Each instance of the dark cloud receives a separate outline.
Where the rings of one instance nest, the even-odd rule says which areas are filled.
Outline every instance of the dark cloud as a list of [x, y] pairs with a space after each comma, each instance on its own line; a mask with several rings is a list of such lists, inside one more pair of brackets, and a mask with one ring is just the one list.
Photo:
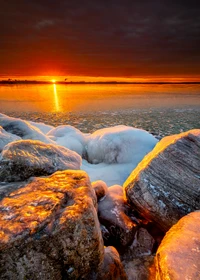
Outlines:
[[200, 75], [200, 1], [160, 1], [129, 0], [69, 1], [40, 0], [28, 1], [2, 0], [0, 12], [0, 74], [13, 74], [17, 71], [25, 72], [23, 74], [43, 74], [47, 71], [57, 71], [64, 74], [101, 75], [125, 75], [129, 76], [136, 75]]

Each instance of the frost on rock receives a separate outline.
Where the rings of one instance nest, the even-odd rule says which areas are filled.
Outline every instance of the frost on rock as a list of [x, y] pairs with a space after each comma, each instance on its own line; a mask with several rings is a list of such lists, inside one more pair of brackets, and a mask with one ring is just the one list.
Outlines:
[[19, 119], [6, 116], [7, 115], [0, 114], [0, 126], [2, 126], [4, 130], [21, 138], [24, 139], [38, 140], [43, 142], [46, 143], [53, 143], [46, 135], [42, 133], [42, 131], [35, 126], [32, 125], [27, 121]]
[[85, 147], [87, 139], [87, 135], [82, 133], [77, 129], [69, 125], [62, 125], [55, 128], [54, 128], [47, 133], [47, 136], [54, 141], [59, 145], [63, 146], [78, 153], [79, 155], [84, 156], [85, 154]]
[[0, 125], [0, 153], [3, 149], [5, 145], [6, 146], [9, 143], [15, 141], [22, 139], [21, 138], [15, 135], [5, 131]]
[[80, 169], [81, 161], [81, 157], [76, 153], [66, 148], [59, 146], [51, 144], [46, 144], [39, 141], [29, 140], [18, 140], [20, 141], [13, 142], [7, 145], [3, 150], [0, 156], [0, 181], [20, 181], [25, 180], [33, 176], [38, 176], [49, 175], [59, 170], [74, 169]]

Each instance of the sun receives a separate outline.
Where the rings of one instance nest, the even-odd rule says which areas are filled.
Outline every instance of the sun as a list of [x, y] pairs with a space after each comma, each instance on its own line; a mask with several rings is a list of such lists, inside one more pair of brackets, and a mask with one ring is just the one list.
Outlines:
[[53, 79], [50, 81], [55, 84], [57, 82], [55, 81], [57, 80]]

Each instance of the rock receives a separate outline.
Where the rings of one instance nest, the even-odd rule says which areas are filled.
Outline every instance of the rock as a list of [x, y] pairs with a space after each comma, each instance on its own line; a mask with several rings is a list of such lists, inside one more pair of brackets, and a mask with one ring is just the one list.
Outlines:
[[162, 280], [172, 279], [175, 280], [189, 279], [194, 280], [200, 279], [200, 210], [195, 212], [191, 213], [179, 220], [167, 233], [161, 243], [157, 251], [155, 259], [155, 270], [152, 270], [152, 275], [151, 279]]
[[21, 138], [24, 139], [39, 140], [45, 143], [53, 143], [53, 141], [49, 139], [46, 135], [41, 132], [41, 130], [36, 127], [32, 125], [27, 121], [26, 121], [16, 118], [9, 117], [5, 115], [1, 114], [0, 117], [0, 126], [2, 126], [4, 130]]
[[117, 251], [114, 247], [110, 246], [105, 248], [104, 261], [102, 265], [101, 271], [98, 276], [97, 279], [98, 280], [103, 280], [101, 279], [110, 280], [127, 280], [127, 277], [120, 259], [120, 257]]
[[108, 239], [104, 239], [105, 244], [111, 245], [119, 247], [120, 246], [126, 246], [131, 243], [132, 243], [137, 227], [136, 223], [131, 220], [126, 214], [126, 207], [129, 207], [125, 203], [123, 196], [123, 190], [121, 186], [116, 185], [108, 188], [108, 192], [104, 199], [99, 201], [98, 206], [98, 215], [100, 223], [105, 227], [104, 232], [107, 230], [110, 235], [106, 234]]
[[97, 204], [96, 196], [92, 188], [87, 174], [82, 171], [65, 171], [61, 172], [57, 172], [49, 177], [43, 178], [35, 178], [24, 187], [15, 191], [3, 199], [0, 204], [0, 279], [18, 280], [25, 279], [42, 279], [46, 280], [75, 279], [96, 279], [99, 269], [101, 268], [104, 256], [104, 248], [98, 220], [97, 213], [95, 208]]
[[122, 255], [121, 256], [122, 263], [123, 265], [129, 280], [137, 279], [138, 280], [148, 280], [149, 278], [149, 269], [153, 262], [153, 251], [155, 242], [154, 238], [150, 235], [146, 229], [141, 227], [142, 228], [139, 228], [135, 235], [135, 238], [132, 244], [128, 247], [126, 249]]
[[51, 144], [46, 144], [39, 141], [29, 140], [23, 140], [9, 143], [3, 150], [0, 156], [0, 181], [22, 181], [27, 179], [32, 176], [42, 176], [49, 175], [59, 170], [74, 169], [80, 169], [81, 162], [81, 158], [78, 154], [63, 147]]
[[149, 153], [135, 169], [124, 184], [125, 192], [129, 203], [142, 215], [149, 220], [154, 222], [158, 226], [165, 232], [183, 216], [190, 212], [200, 208], [200, 130], [197, 129], [176, 135], [163, 138], [156, 146], [153, 151]]
[[5, 145], [6, 146], [9, 143], [15, 141], [22, 139], [21, 138], [17, 136], [7, 132], [0, 126], [0, 153], [3, 149]]
[[104, 198], [108, 192], [108, 188], [105, 182], [100, 180], [92, 182], [92, 186], [95, 191], [97, 198], [98, 201]]

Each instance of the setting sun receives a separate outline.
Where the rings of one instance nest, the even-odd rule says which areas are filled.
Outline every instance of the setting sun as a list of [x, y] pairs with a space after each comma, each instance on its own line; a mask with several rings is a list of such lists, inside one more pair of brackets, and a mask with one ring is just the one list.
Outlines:
[[56, 80], [54, 79], [50, 80], [53, 82], [51, 83], [56, 83]]

